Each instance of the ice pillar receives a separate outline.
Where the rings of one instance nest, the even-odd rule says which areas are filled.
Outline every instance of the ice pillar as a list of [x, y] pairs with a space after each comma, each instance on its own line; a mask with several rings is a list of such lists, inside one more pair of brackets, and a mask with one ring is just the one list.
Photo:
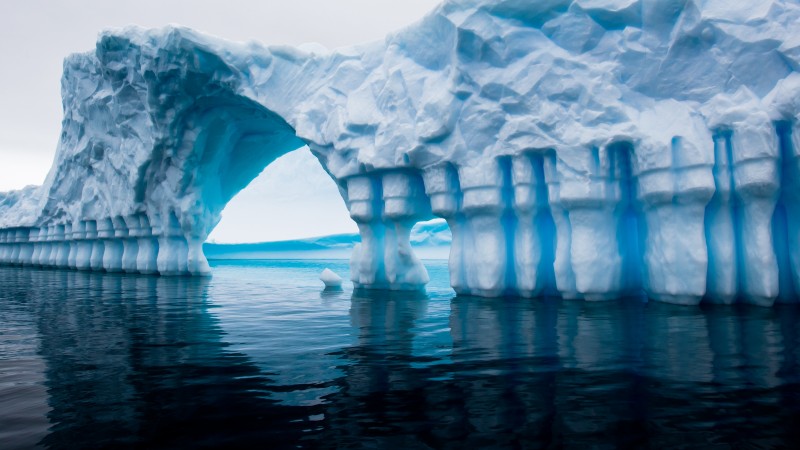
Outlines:
[[123, 250], [121, 264], [123, 271], [127, 273], [137, 273], [138, 240], [137, 238], [141, 232], [141, 225], [139, 216], [135, 215], [129, 215], [124, 217], [117, 217], [121, 222], [115, 226], [115, 234], [122, 242]]
[[68, 261], [71, 245], [71, 224], [64, 224], [57, 227], [57, 234], [60, 241], [58, 245], [58, 249], [56, 254], [55, 265], [59, 268], [68, 268], [69, 264]]
[[423, 180], [413, 172], [397, 171], [383, 174], [382, 179], [383, 217], [385, 221], [384, 258], [384, 264], [386, 280], [390, 289], [395, 290], [420, 290], [429, 282], [429, 276], [425, 267], [412, 251], [409, 239], [411, 230], [415, 223], [431, 216], [431, 210], [429, 201], [425, 194]]
[[665, 302], [681, 304], [698, 304], [706, 292], [706, 283], [708, 267], [708, 254], [705, 235], [705, 210], [715, 191], [710, 149], [699, 148], [704, 144], [692, 142], [681, 137], [674, 137], [669, 144], [650, 144], [652, 150], [664, 156], [660, 164], [651, 165], [640, 155], [637, 175], [638, 199], [642, 203], [646, 222], [644, 261], [646, 267], [645, 290], [651, 298]]
[[89, 269], [96, 271], [103, 271], [103, 259], [104, 247], [103, 242], [99, 239], [98, 226], [98, 220], [87, 220], [86, 235], [87, 244], [90, 248], [89, 252]]
[[571, 260], [572, 232], [568, 211], [564, 207], [561, 197], [562, 184], [558, 161], [555, 152], [548, 152], [544, 159], [544, 171], [548, 192], [548, 200], [555, 227], [554, 270], [556, 288], [563, 299], [578, 299], [582, 296], [577, 290], [576, 279]]
[[51, 242], [51, 247], [48, 265], [51, 267], [58, 268], [62, 267], [61, 264], [64, 252], [65, 236], [65, 227], [62, 223], [58, 225], [52, 225], [50, 238]]
[[737, 240], [740, 246], [740, 284], [742, 299], [747, 302], [764, 306], [772, 305], [779, 293], [778, 265], [774, 247], [772, 221], [780, 189], [779, 153], [777, 137], [771, 123], [765, 121], [758, 125], [738, 124], [732, 134], [733, 179], [735, 192], [739, 205], [739, 227]]
[[107, 218], [98, 222], [98, 237], [101, 241], [103, 246], [102, 267], [106, 272], [118, 272], [122, 271], [122, 265], [123, 247], [122, 240], [116, 237], [116, 229], [120, 222], [115, 223], [111, 218]]
[[786, 241], [779, 243], [785, 246], [789, 262], [788, 268], [789, 276], [782, 290], [787, 292], [781, 292], [782, 301], [796, 302], [800, 293], [800, 115], [793, 122], [787, 122], [781, 125], [780, 141], [782, 160], [782, 189], [781, 202], [785, 211]]
[[33, 244], [31, 241], [31, 230], [27, 228], [22, 230], [21, 244], [19, 258], [19, 264], [26, 266], [32, 265], [31, 264], [33, 252]]
[[457, 171], [454, 166], [447, 164], [441, 164], [427, 168], [423, 172], [423, 177], [426, 193], [429, 197], [432, 211], [436, 215], [445, 219], [451, 231], [452, 239], [449, 257], [449, 273], [451, 286], [457, 294], [468, 294], [469, 291], [464, 271], [463, 250], [464, 235], [463, 228], [464, 217], [461, 213], [461, 204], [462, 196]]
[[738, 293], [738, 285], [736, 215], [736, 208], [733, 195], [732, 157], [730, 139], [730, 132], [721, 131], [714, 135], [714, 153], [715, 161], [713, 173], [716, 190], [706, 209], [706, 236], [709, 254], [707, 284], [707, 297], [709, 301], [716, 303], [730, 304], [734, 302]]
[[517, 293], [524, 297], [533, 297], [541, 294], [550, 287], [554, 261], [553, 248], [555, 240], [553, 220], [549, 210], [547, 188], [544, 176], [543, 160], [541, 155], [534, 155], [525, 153], [514, 157], [512, 163], [513, 199], [513, 208], [516, 216], [514, 242], [514, 267]]
[[351, 259], [351, 279], [357, 288], [387, 288], [388, 286], [385, 274], [384, 261], [384, 245], [385, 227], [381, 219], [381, 186], [377, 180], [369, 176], [358, 176], [347, 179], [347, 187], [350, 217], [357, 223], [362, 242], [354, 248], [353, 255]]
[[513, 267], [510, 263], [509, 240], [509, 230], [512, 226], [507, 215], [508, 200], [504, 194], [504, 175], [499, 161], [495, 159], [482, 161], [474, 166], [463, 166], [458, 168], [459, 182], [463, 194], [461, 212], [464, 217], [462, 231], [463, 244], [462, 249], [464, 267], [469, 293], [480, 296], [493, 297], [502, 295], [514, 288], [513, 275]]
[[153, 228], [155, 234], [158, 238], [158, 247], [157, 266], [159, 274], [167, 276], [183, 275], [188, 273], [188, 246], [177, 218], [174, 213], [170, 212], [158, 218], [161, 220], [152, 222], [156, 225]]
[[139, 214], [133, 217], [138, 218], [139, 222], [138, 228], [131, 228], [131, 236], [137, 237], [137, 248], [136, 267], [138, 272], [142, 274], [158, 274], [158, 266], [157, 259], [159, 251], [159, 245], [157, 240], [154, 236], [154, 229], [151, 225], [149, 218], [143, 214]]
[[404, 171], [394, 171], [383, 173], [360, 175], [346, 179], [350, 214], [358, 226], [362, 242], [354, 249], [351, 261], [351, 279], [357, 288], [375, 289], [414, 290], [422, 289], [429, 280], [427, 271], [411, 249], [409, 241], [410, 230], [417, 221], [430, 216], [430, 206], [424, 192], [423, 182], [415, 173]]

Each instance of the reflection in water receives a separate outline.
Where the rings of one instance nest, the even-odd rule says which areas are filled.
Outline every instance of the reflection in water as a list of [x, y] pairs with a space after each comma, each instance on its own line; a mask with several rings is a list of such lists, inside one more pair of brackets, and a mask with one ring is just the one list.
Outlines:
[[5, 449], [30, 449], [46, 435], [49, 424], [47, 417], [49, 410], [47, 399], [47, 391], [44, 385], [45, 362], [38, 354], [39, 343], [36, 328], [37, 317], [34, 309], [29, 307], [33, 293], [26, 288], [30, 283], [18, 283], [16, 274], [10, 279], [14, 282], [6, 282], [8, 273], [0, 271], [0, 442]]
[[[446, 289], [431, 289], [428, 293], [332, 292], [311, 288], [288, 290], [268, 283], [241, 282], [239, 269], [220, 270], [213, 279], [166, 278], [1, 268], [0, 401], [0, 432], [12, 446], [29, 447], [32, 437], [52, 448], [221, 446], [256, 444], [272, 448], [301, 447], [457, 448], [462, 447], [627, 447], [788, 446], [797, 441], [800, 412], [800, 308], [790, 305], [769, 309], [746, 307], [693, 308], [627, 300], [602, 304], [552, 300], [453, 298]], [[316, 270], [295, 262], [290, 268], [275, 265], [248, 272], [253, 279], [274, 280], [297, 285]], [[27, 374], [28, 384], [23, 391], [6, 381], [9, 373]], [[5, 407], [11, 401], [39, 405], [36, 415]]]
[[464, 445], [507, 447], [595, 446], [599, 443], [625, 447], [704, 446], [714, 442], [739, 446], [747, 443], [771, 446], [797, 442], [798, 402], [797, 367], [798, 335], [787, 314], [797, 318], [797, 309], [775, 311], [758, 308], [714, 308], [703, 310], [670, 305], [623, 302], [608, 304], [510, 299], [504, 301], [464, 297], [453, 298], [449, 321], [452, 340], [451, 363], [414, 366], [426, 357], [412, 352], [411, 340], [420, 338], [414, 325], [424, 314], [425, 303], [373, 294], [368, 300], [361, 294], [353, 296], [353, 323], [360, 333], [359, 344], [347, 351], [346, 376], [339, 380], [340, 390], [329, 397], [328, 426], [331, 442], [369, 442], [377, 446], [392, 446], [414, 442], [437, 448]]
[[40, 342], [39, 352], [46, 362], [45, 383], [49, 397], [51, 429], [40, 445], [58, 448], [84, 448], [127, 445], [187, 445], [198, 442], [213, 446], [249, 439], [283, 443], [294, 442], [301, 434], [301, 425], [291, 425], [294, 412], [290, 407], [277, 408], [269, 398], [268, 378], [243, 355], [226, 351], [221, 330], [207, 308], [207, 280], [188, 278], [135, 277], [120, 275], [102, 275], [84, 272], [1, 269], [0, 282], [4, 285], [24, 283], [30, 290], [26, 307], [37, 316], [36, 326]]

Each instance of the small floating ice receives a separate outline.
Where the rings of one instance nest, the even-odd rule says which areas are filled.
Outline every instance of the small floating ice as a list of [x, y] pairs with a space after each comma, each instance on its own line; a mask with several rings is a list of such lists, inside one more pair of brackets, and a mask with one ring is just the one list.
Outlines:
[[341, 287], [342, 283], [342, 278], [337, 274], [331, 270], [326, 267], [322, 272], [320, 276], [320, 280], [325, 284], [326, 288], [337, 288]]

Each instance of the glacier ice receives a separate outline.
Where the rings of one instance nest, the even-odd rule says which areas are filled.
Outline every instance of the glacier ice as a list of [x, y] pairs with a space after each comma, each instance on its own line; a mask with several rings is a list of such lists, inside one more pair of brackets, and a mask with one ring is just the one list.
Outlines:
[[362, 237], [351, 261], [351, 278], [358, 288], [419, 289], [429, 277], [408, 243], [414, 222], [443, 217], [452, 231], [450, 281], [457, 294], [543, 296], [600, 300], [645, 292], [651, 299], [679, 303], [743, 301], [761, 305], [798, 300], [800, 279], [800, 5], [791, 0], [760, 0], [739, 3], [693, 0], [447, 0], [428, 16], [379, 42], [330, 51], [319, 46], [286, 47], [222, 41], [177, 26], [158, 30], [130, 28], [102, 32], [94, 51], [66, 58], [62, 83], [64, 121], [54, 164], [43, 185], [0, 195], [0, 263], [173, 275], [210, 273], [202, 245], [229, 200], [273, 160], [306, 144], [337, 184]]
[[326, 288], [337, 288], [341, 287], [343, 281], [341, 277], [337, 274], [328, 268], [325, 268], [320, 275], [320, 279], [324, 284]]

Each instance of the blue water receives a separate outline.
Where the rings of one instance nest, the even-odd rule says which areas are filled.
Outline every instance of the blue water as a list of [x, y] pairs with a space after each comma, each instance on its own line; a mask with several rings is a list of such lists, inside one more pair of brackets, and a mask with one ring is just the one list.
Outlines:
[[174, 448], [245, 447], [268, 448], [781, 448], [800, 444], [800, 310], [796, 307], [685, 307], [626, 300], [604, 303], [544, 300], [456, 298], [448, 287], [446, 262], [427, 262], [432, 281], [426, 294], [339, 291], [324, 292], [316, 276], [327, 266], [346, 277], [348, 269], [345, 261], [236, 261], [215, 263], [212, 279], [166, 278], [0, 267], [0, 448]]

